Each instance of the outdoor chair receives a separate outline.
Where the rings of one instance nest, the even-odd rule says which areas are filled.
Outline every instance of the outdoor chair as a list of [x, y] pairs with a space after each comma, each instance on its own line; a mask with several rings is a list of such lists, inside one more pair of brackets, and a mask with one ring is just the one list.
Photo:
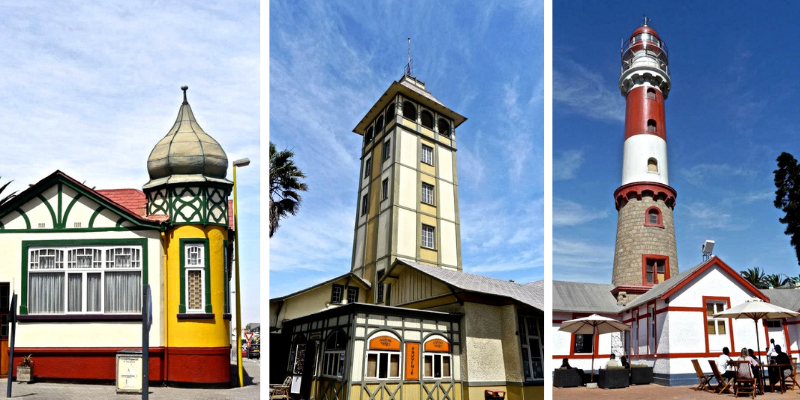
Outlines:
[[756, 387], [756, 380], [753, 374], [749, 361], [745, 360], [738, 360], [733, 362], [736, 371], [735, 380], [734, 393], [735, 397], [738, 397], [740, 393], [749, 394], [751, 398], [755, 398]]
[[629, 372], [627, 369], [620, 367], [613, 368], [600, 369], [598, 380], [598, 387], [603, 388], [623, 388], [629, 386]]
[[699, 385], [694, 390], [713, 390], [711, 386], [711, 379], [714, 378], [714, 374], [705, 374], [702, 370], [697, 359], [692, 359], [691, 361], [693, 365], [696, 372], [697, 377], [699, 380]]
[[730, 394], [730, 390], [729, 388], [734, 379], [733, 377], [727, 379], [723, 378], [716, 365], [715, 360], [709, 360], [709, 363], [715, 378], [719, 384], [718, 389], [713, 392], [718, 393], [716, 394], [721, 394], [727, 390]]
[[631, 365], [630, 370], [630, 385], [638, 385], [649, 384], [653, 383], [654, 378], [653, 367], [643, 366], [639, 366]]
[[553, 385], [556, 387], [580, 387], [583, 383], [582, 378], [577, 369], [568, 369], [555, 369], [554, 374], [554, 381]]
[[269, 398], [270, 400], [281, 399], [289, 400], [289, 393], [292, 380], [292, 376], [287, 376], [282, 384], [272, 384], [268, 386], [270, 391]]
[[785, 384], [789, 385], [789, 382], [792, 382], [792, 389], [794, 389], [798, 388], [798, 383], [796, 379], [797, 369], [797, 361], [795, 358], [791, 358], [792, 373], [789, 377], [785, 378]]

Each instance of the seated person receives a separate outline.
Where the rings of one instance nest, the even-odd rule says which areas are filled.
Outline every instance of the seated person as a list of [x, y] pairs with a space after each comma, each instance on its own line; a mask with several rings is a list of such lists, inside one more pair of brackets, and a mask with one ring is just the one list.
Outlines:
[[747, 348], [742, 348], [739, 360], [742, 361], [747, 361], [747, 365], [743, 363], [738, 365], [736, 372], [736, 379], [750, 379], [754, 377], [752, 368], [752, 364], [755, 360], [752, 359], [749, 353]]
[[780, 368], [781, 373], [781, 377], [784, 379], [790, 376], [792, 372], [791, 361], [789, 357], [786, 353], [782, 352], [781, 345], [775, 345], [775, 351], [777, 354], [776, 358], [776, 363], [782, 365]]
[[587, 381], [587, 380], [585, 376], [585, 372], [582, 369], [571, 367], [569, 363], [567, 358], [562, 359], [562, 364], [560, 368], [561, 369], [572, 369], [576, 370], [576, 371], [581, 378], [582, 383]]
[[[733, 369], [734, 367], [731, 363], [731, 359], [729, 355], [730, 351], [728, 347], [724, 347], [722, 354], [717, 358], [716, 363], [717, 367], [723, 379], [726, 379], [735, 377], [735, 372]], [[723, 382], [719, 382], [720, 386]]]
[[608, 369], [610, 367], [618, 367], [620, 366], [617, 360], [616, 359], [615, 354], [611, 353], [610, 358], [606, 365], [606, 369]]
[[620, 361], [622, 366], [627, 369], [630, 369], [630, 365], [626, 357], [627, 356], [621, 356]]

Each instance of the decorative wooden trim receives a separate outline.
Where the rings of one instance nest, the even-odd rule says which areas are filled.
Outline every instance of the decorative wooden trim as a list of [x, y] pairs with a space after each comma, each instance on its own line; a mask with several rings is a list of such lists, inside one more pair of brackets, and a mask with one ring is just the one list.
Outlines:
[[180, 320], [185, 320], [206, 319], [214, 319], [215, 315], [216, 314], [210, 313], [178, 313], [177, 315], [177, 319]]
[[137, 321], [141, 322], [142, 318], [142, 314], [58, 314], [54, 315], [50, 314], [41, 315], [37, 314], [20, 315], [16, 318], [22, 322], [44, 323], [47, 322], [89, 322], [93, 321], [110, 322]]
[[210, 258], [209, 239], [205, 238], [179, 238], [180, 264], [180, 293], [179, 314], [186, 313], [186, 295], [185, 258], [186, 254], [185, 249], [185, 244], [194, 244], [199, 243], [204, 245], [204, 273], [205, 277], [204, 281], [205, 289], [205, 313], [212, 313], [211, 296]]
[[661, 299], [666, 299], [672, 295], [692, 281], [698, 276], [714, 265], [716, 265], [729, 275], [740, 283], [754, 295], [766, 302], [770, 302], [769, 298], [747, 281], [744, 279], [730, 267], [717, 257], [714, 257], [703, 266], [674, 286], [661, 296]]

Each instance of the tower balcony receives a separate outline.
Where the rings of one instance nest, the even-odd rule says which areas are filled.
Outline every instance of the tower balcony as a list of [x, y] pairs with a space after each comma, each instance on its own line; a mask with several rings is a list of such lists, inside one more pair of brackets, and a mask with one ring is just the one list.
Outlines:
[[655, 36], [647, 33], [643, 33], [638, 35], [633, 36], [627, 43], [623, 42], [621, 49], [621, 59], [622, 63], [621, 70], [621, 74], [634, 67], [643, 66], [655, 67], [669, 75], [669, 67], [668, 50], [666, 44]]

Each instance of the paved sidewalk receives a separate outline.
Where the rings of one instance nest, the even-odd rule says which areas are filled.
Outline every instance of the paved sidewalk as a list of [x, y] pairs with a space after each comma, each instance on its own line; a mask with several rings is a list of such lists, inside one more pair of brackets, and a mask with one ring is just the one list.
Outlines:
[[[695, 391], [695, 386], [677, 386], [669, 387], [653, 384], [649, 385], [635, 385], [627, 388], [611, 389], [588, 389], [584, 387], [574, 388], [553, 388], [553, 400], [575, 400], [598, 399], [621, 400], [629, 399], [634, 400], [651, 399], [655, 400], [668, 399], [695, 399], [702, 400], [725, 399], [732, 399], [733, 395], [729, 394], [717, 395], [709, 392]], [[764, 395], [757, 396], [756, 399], [800, 399], [800, 395], [797, 390], [788, 390], [785, 394], [768, 392]], [[739, 398], [749, 398], [745, 396]]]
[[[41, 382], [30, 384], [14, 382], [12, 386], [12, 398], [37, 399], [76, 400], [81, 399], [110, 399], [133, 400], [141, 398], [140, 394], [116, 394], [114, 385], [105, 385], [54, 383]], [[243, 365], [245, 372], [244, 381], [245, 387], [233, 387], [229, 389], [193, 389], [157, 386], [150, 386], [149, 398], [155, 400], [177, 399], [186, 400], [200, 399], [204, 400], [245, 399], [260, 399], [260, 360], [253, 360], [243, 359]], [[0, 399], [5, 398], [7, 383], [7, 379], [0, 379]], [[232, 385], [238, 385], [238, 375], [236, 371], [235, 360], [232, 360]]]

